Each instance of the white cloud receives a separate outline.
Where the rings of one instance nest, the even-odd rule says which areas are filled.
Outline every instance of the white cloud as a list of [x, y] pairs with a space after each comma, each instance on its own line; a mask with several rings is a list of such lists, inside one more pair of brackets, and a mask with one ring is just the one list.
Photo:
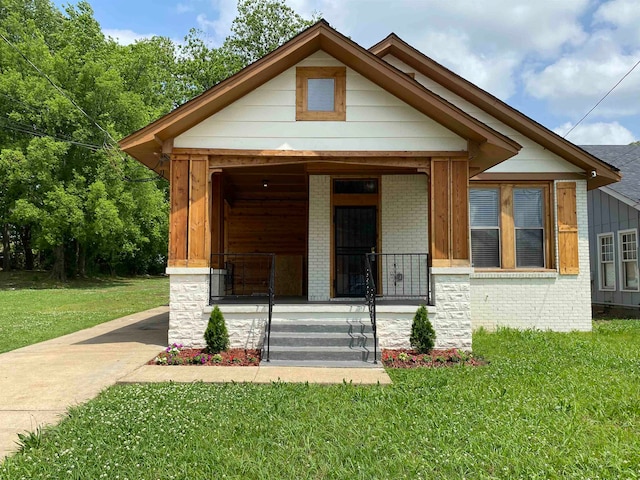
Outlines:
[[619, 41], [625, 43], [628, 41], [633, 41], [637, 43], [640, 39], [640, 30], [637, 25], [640, 25], [640, 3], [636, 0], [612, 0], [599, 6], [593, 16], [595, 25], [603, 23], [605, 28], [611, 26], [614, 34]]
[[[594, 105], [627, 73], [640, 58], [640, 48], [633, 53], [625, 53], [618, 43], [613, 40], [606, 32], [598, 32], [579, 50], [566, 55], [538, 72], [530, 71], [525, 74], [525, 85], [529, 93], [536, 98], [549, 101], [553, 112], [563, 112], [570, 116], [581, 115]], [[640, 102], [638, 102], [638, 92], [640, 88], [640, 67], [624, 79], [593, 113], [602, 117], [634, 115], [640, 113]]]
[[[616, 122], [607, 123], [599, 122], [594, 123], [582, 123], [575, 128], [566, 138], [572, 142], [579, 145], [599, 145], [612, 144], [626, 145], [636, 140], [633, 134], [628, 129]], [[568, 122], [556, 128], [552, 131], [562, 136], [574, 126]]]
[[128, 45], [140, 40], [152, 37], [156, 35], [152, 33], [141, 34], [127, 29], [103, 29], [104, 35], [112, 38], [118, 43], [122, 45]]
[[175, 8], [176, 12], [180, 14], [191, 12], [195, 10], [194, 6], [189, 4], [183, 3], [178, 3]]

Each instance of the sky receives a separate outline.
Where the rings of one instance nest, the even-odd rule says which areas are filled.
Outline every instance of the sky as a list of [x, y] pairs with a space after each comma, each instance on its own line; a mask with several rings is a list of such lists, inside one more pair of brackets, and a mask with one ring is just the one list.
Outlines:
[[[428, 56], [496, 96], [562, 136], [583, 117], [640, 59], [640, 0], [286, 0], [287, 5], [308, 19], [316, 11], [335, 28], [365, 48], [369, 48], [392, 32]], [[191, 28], [202, 29], [213, 46], [223, 43], [237, 12], [235, 0], [89, 0], [104, 32], [121, 43], [128, 43], [146, 37], [160, 34], [181, 42]], [[588, 117], [566, 137], [576, 144], [625, 144], [640, 140], [640, 65], [638, 65]]]

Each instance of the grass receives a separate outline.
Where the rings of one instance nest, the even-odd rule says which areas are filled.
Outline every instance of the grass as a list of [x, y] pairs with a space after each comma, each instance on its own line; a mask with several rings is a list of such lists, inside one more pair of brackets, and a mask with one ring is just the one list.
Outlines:
[[476, 479], [552, 479], [557, 478], [640, 479], [640, 321], [596, 322], [593, 332], [568, 334], [505, 330], [492, 334], [480, 331], [474, 335], [474, 350], [491, 363], [485, 366], [390, 371], [393, 386], [320, 385], [275, 383], [270, 385], [236, 384], [166, 384], [114, 386], [84, 406], [71, 409], [69, 417], [0, 465], [0, 479], [78, 478], [145, 479], [226, 478], [249, 479], [275, 478], [380, 479], [385, 478]]
[[65, 284], [59, 284], [51, 281], [46, 272], [0, 272], [0, 353], [18, 348], [93, 326], [126, 315], [168, 303], [168, 278], [116, 278], [106, 277], [95, 279], [75, 280]]

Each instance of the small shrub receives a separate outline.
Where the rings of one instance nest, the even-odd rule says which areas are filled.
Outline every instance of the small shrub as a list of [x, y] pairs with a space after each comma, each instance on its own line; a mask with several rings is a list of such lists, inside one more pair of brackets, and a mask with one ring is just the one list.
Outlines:
[[204, 334], [204, 338], [209, 352], [215, 354], [228, 349], [229, 343], [229, 337], [224, 318], [218, 306], [216, 304], [212, 312], [206, 329]]
[[424, 354], [428, 354], [433, 348], [435, 344], [436, 334], [429, 319], [426, 307], [424, 305], [419, 307], [414, 317], [411, 330], [410, 341], [412, 347], [418, 352]]
[[409, 360], [409, 356], [407, 353], [403, 352], [402, 352], [398, 354], [398, 360], [403, 361], [401, 362], [406, 362]]

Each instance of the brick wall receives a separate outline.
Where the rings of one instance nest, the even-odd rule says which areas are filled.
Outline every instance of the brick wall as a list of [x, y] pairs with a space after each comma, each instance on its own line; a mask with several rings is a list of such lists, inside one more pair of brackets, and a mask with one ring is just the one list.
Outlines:
[[[579, 254], [579, 265], [580, 273], [576, 275], [560, 275], [555, 272], [518, 272], [476, 273], [471, 275], [471, 314], [474, 328], [484, 327], [490, 329], [505, 326], [517, 328], [527, 328], [548, 329], [558, 331], [591, 330], [590, 277], [586, 181], [577, 181], [576, 199], [578, 220]], [[555, 254], [557, 259], [557, 226], [556, 235]]]
[[330, 296], [330, 245], [331, 223], [330, 190], [330, 177], [326, 175], [309, 175], [309, 216], [308, 273], [308, 298], [312, 301], [320, 301], [329, 300]]

